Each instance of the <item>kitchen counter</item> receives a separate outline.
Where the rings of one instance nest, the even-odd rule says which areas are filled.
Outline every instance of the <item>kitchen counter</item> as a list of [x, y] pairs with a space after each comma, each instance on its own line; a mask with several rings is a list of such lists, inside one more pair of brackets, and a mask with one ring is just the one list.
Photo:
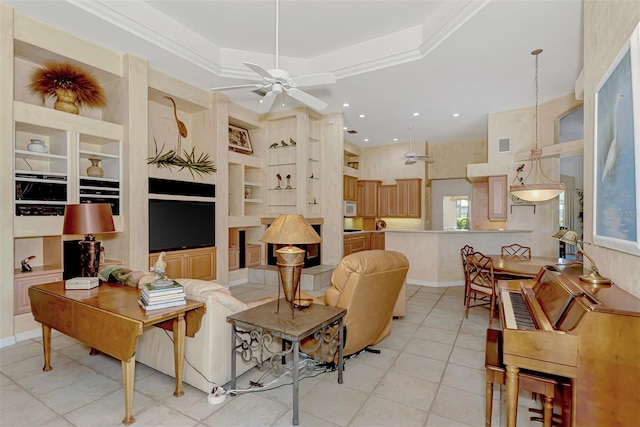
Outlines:
[[536, 256], [557, 256], [557, 242], [552, 239], [550, 233], [535, 232], [531, 230], [463, 230], [459, 231], [449, 230], [442, 231], [430, 230], [398, 229], [385, 229], [385, 248], [403, 253], [409, 259], [410, 267], [407, 277], [407, 283], [429, 286], [452, 286], [463, 285], [464, 281], [460, 252], [461, 248], [468, 244], [478, 251], [488, 254], [500, 253], [502, 246], [516, 243], [532, 247], [532, 254]]

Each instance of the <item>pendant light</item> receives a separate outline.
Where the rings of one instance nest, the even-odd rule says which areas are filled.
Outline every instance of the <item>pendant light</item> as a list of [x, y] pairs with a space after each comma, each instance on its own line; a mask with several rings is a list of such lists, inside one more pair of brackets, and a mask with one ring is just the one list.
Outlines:
[[[535, 148], [531, 150], [531, 168], [526, 176], [518, 184], [510, 186], [510, 191], [512, 195], [529, 202], [546, 201], [555, 198], [565, 190], [565, 186], [562, 182], [554, 181], [545, 174], [541, 164], [542, 149], [538, 148], [538, 91], [539, 87], [538, 82], [538, 55], [544, 50], [540, 49], [536, 49], [530, 53], [535, 56]], [[525, 183], [533, 170], [534, 172], [534, 182], [529, 184]], [[545, 177], [546, 181], [540, 180]]]

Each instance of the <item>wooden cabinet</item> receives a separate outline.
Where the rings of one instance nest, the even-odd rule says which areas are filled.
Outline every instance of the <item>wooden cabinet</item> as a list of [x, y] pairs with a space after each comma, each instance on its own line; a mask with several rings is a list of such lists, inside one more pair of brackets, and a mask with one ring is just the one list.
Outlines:
[[228, 269], [230, 271], [238, 270], [240, 262], [239, 257], [239, 249], [236, 247], [231, 247], [233, 248], [229, 248], [229, 252]]
[[398, 203], [398, 210], [397, 217], [417, 218], [421, 218], [421, 179], [417, 178], [410, 179], [397, 179]]
[[48, 269], [41, 267], [34, 267], [32, 272], [23, 272], [19, 269], [14, 270], [14, 315], [16, 315], [31, 312], [30, 300], [28, 296], [28, 288], [33, 285], [41, 284], [59, 281], [63, 280], [61, 269]]
[[383, 232], [371, 232], [370, 235], [370, 247], [369, 245], [370, 250], [380, 249], [383, 250], [385, 249], [385, 233]]
[[398, 215], [398, 188], [395, 184], [393, 185], [381, 185], [379, 189], [378, 206], [378, 217], [394, 217]]
[[375, 180], [357, 180], [357, 216], [362, 217], [378, 217], [378, 193], [381, 181]]
[[421, 218], [422, 195], [421, 178], [410, 178], [408, 179], [397, 179], [395, 185], [382, 185], [379, 187], [378, 212], [378, 217]]
[[246, 266], [249, 267], [260, 265], [261, 261], [261, 244], [246, 244]]
[[504, 176], [492, 176], [488, 178], [488, 216], [489, 220], [507, 220], [507, 176], [503, 175]]
[[[170, 251], [166, 253], [163, 259], [167, 263], [166, 270], [167, 276], [174, 279], [181, 278], [187, 278], [207, 280], [211, 280], [216, 278], [216, 247], [210, 247], [208, 248], [201, 248], [184, 250]], [[153, 266], [159, 256], [159, 253], [149, 254], [149, 266]]]
[[365, 250], [369, 250], [370, 246], [370, 233], [361, 233], [357, 234], [344, 236], [344, 256]]
[[343, 177], [343, 199], [346, 201], [357, 201], [357, 178], [345, 175]]

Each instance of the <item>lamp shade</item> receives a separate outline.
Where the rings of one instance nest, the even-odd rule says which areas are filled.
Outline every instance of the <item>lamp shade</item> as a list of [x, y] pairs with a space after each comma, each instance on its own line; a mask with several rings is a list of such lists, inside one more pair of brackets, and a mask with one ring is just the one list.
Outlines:
[[561, 241], [569, 244], [576, 245], [578, 244], [579, 240], [577, 232], [570, 230], [560, 230], [556, 233], [552, 237]]
[[260, 238], [260, 241], [273, 244], [285, 244], [289, 245], [300, 244], [312, 244], [321, 242], [321, 238], [302, 215], [294, 214], [282, 214], [274, 221]]
[[62, 234], [88, 234], [114, 232], [115, 228], [112, 215], [111, 206], [108, 204], [100, 204], [86, 203], [84, 204], [71, 204], [66, 206], [65, 210], [63, 228]]
[[564, 183], [550, 183], [544, 184], [532, 184], [516, 185], [510, 186], [510, 193], [523, 200], [531, 202], [545, 201], [550, 200], [560, 195], [565, 189]]

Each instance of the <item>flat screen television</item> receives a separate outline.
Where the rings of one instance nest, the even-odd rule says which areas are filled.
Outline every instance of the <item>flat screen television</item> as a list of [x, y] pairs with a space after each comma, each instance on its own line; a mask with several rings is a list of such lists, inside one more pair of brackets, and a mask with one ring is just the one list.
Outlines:
[[149, 252], [155, 252], [196, 248], [200, 247], [215, 246], [215, 202], [162, 200], [158, 199], [149, 199]]

